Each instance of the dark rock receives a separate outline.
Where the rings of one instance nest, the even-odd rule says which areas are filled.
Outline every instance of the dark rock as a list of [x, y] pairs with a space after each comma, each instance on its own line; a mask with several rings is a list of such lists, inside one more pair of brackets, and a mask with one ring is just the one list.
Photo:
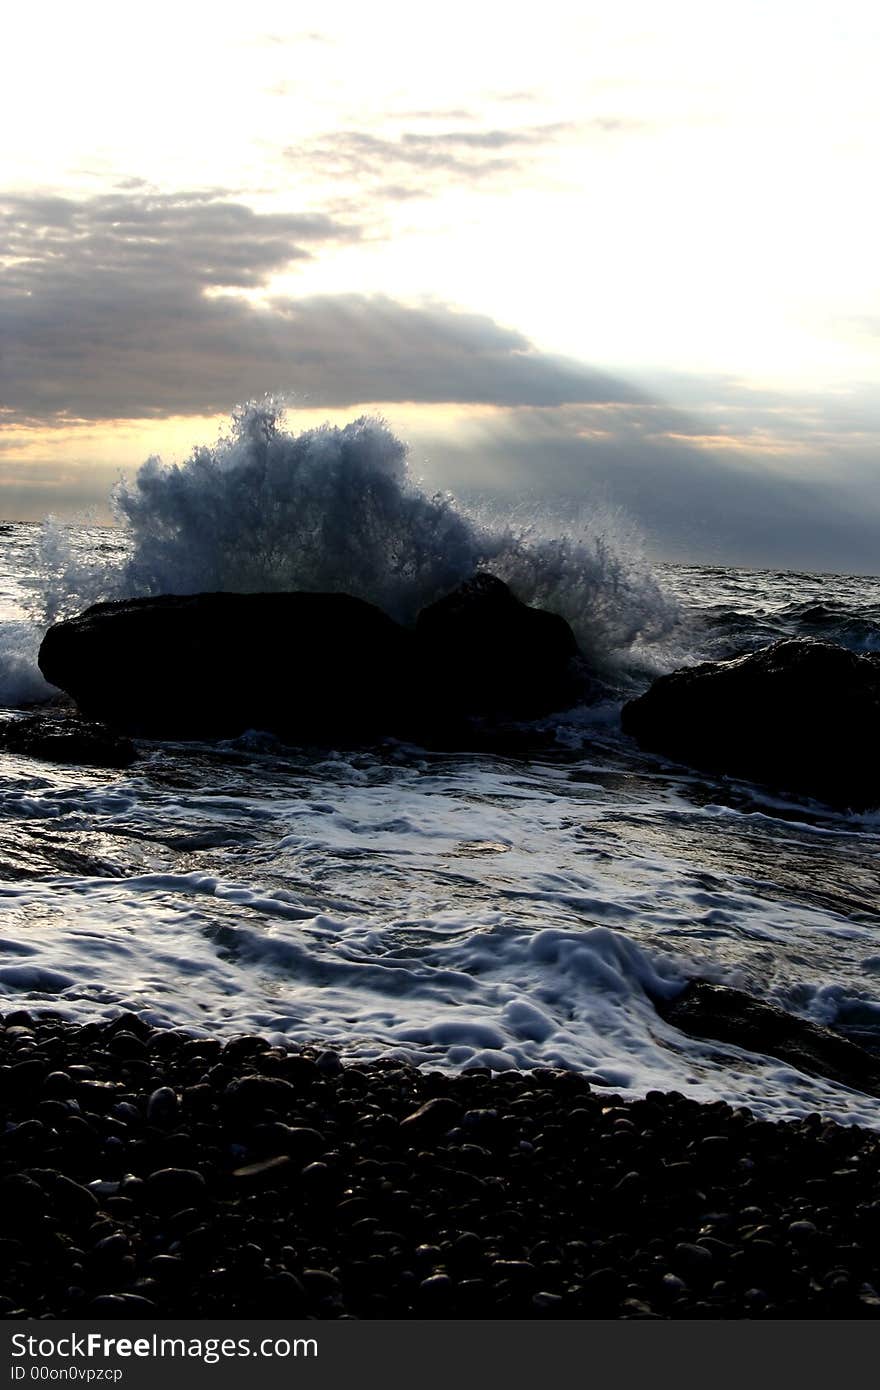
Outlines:
[[93, 1255], [102, 1261], [109, 1263], [119, 1260], [128, 1254], [130, 1249], [128, 1240], [122, 1232], [116, 1231], [98, 1241], [93, 1248]]
[[420, 1135], [424, 1133], [439, 1134], [448, 1131], [461, 1115], [461, 1106], [451, 1098], [441, 1096], [432, 1098], [400, 1121], [400, 1128], [406, 1132]]
[[288, 1126], [280, 1123], [277, 1127], [277, 1137], [284, 1151], [292, 1158], [299, 1159], [305, 1162], [321, 1152], [325, 1146], [325, 1138], [323, 1134], [311, 1128], [303, 1126]]
[[536, 1273], [532, 1264], [527, 1261], [519, 1260], [495, 1260], [490, 1267], [492, 1277], [494, 1281], [509, 1280], [518, 1283], [529, 1283], [534, 1281]]
[[96, 766], [107, 768], [126, 768], [137, 759], [137, 751], [130, 740], [115, 733], [103, 724], [82, 719], [69, 714], [56, 713], [48, 714], [40, 713], [6, 721], [0, 728], [0, 749], [11, 753], [59, 763]]
[[260, 1315], [292, 1316], [302, 1311], [306, 1295], [302, 1282], [289, 1271], [281, 1271], [262, 1283], [260, 1299]]
[[790, 1224], [788, 1228], [788, 1233], [796, 1243], [810, 1242], [818, 1236], [818, 1230], [815, 1224], [808, 1220], [798, 1220]]
[[584, 690], [575, 639], [564, 618], [522, 604], [500, 580], [481, 573], [421, 612], [412, 632], [370, 604], [344, 594], [283, 593], [170, 595], [100, 604], [48, 629], [38, 657], [45, 679], [72, 695], [83, 715], [139, 736], [177, 738], [232, 737], [255, 727], [292, 741], [355, 743], [385, 734], [465, 743], [493, 737], [492, 731], [473, 724], [473, 716], [526, 719], [571, 704]]
[[862, 1048], [822, 1026], [797, 1017], [734, 988], [693, 980], [673, 1001], [656, 1001], [657, 1010], [666, 1020], [690, 1035], [740, 1047], [748, 1051], [776, 1057], [809, 1074], [818, 1075], [876, 1096], [880, 1096], [880, 1061]]
[[24, 1174], [16, 1174], [5, 1178], [0, 1184], [0, 1204], [4, 1213], [4, 1219], [9, 1229], [26, 1228], [49, 1210], [49, 1199], [42, 1186]]
[[147, 1050], [142, 1040], [134, 1034], [128, 1031], [120, 1031], [114, 1033], [109, 1039], [107, 1045], [108, 1050], [115, 1056], [126, 1059], [141, 1058], [146, 1055]]
[[249, 1075], [230, 1083], [225, 1092], [226, 1103], [235, 1111], [245, 1117], [253, 1119], [259, 1118], [267, 1111], [287, 1112], [296, 1101], [296, 1090], [292, 1084], [280, 1078], [260, 1075]]
[[29, 1092], [34, 1087], [42, 1083], [47, 1073], [46, 1063], [42, 1059], [35, 1058], [19, 1062], [11, 1067], [5, 1077], [6, 1085], [13, 1090], [23, 1092]]
[[[9, 1318], [321, 1317], [388, 1318], [868, 1318], [880, 1309], [880, 1201], [876, 1200], [880, 1136], [870, 1130], [837, 1125], [817, 1115], [773, 1125], [725, 1104], [703, 1105], [672, 1091], [629, 1104], [612, 1093], [590, 1100], [579, 1078], [560, 1072], [443, 1074], [380, 1061], [322, 1076], [307, 1048], [287, 1121], [236, 1111], [223, 1096], [230, 1081], [275, 1068], [292, 1076], [279, 1049], [253, 1044], [216, 1069], [189, 1045], [155, 1049], [156, 1030], [138, 1027], [152, 1059], [145, 1077], [106, 1045], [113, 1033], [136, 1032], [126, 1019], [83, 1026], [40, 1018], [0, 1032], [0, 1078], [29, 1045], [80, 1085], [101, 1113], [76, 1116], [39, 1086], [2, 1091], [6, 1127], [0, 1127], [0, 1317]], [[149, 1098], [160, 1087], [184, 1095], [194, 1077], [217, 1103], [180, 1111], [174, 1133], [146, 1121]], [[60, 1123], [27, 1129], [33, 1110], [48, 1104]], [[174, 1165], [165, 1158], [182, 1141], [194, 1158]], [[62, 1121], [67, 1114], [90, 1138], [80, 1142]], [[129, 1134], [122, 1154], [110, 1153], [120, 1130]], [[16, 1126], [33, 1137], [24, 1148], [15, 1141]], [[518, 1147], [525, 1132], [535, 1141], [528, 1156]], [[578, 1110], [591, 1124], [571, 1124]]]
[[316, 1161], [308, 1164], [303, 1168], [300, 1176], [302, 1181], [313, 1191], [333, 1187], [333, 1175], [329, 1166], [325, 1162]]
[[663, 1276], [662, 1285], [664, 1292], [671, 1296], [680, 1295], [687, 1292], [687, 1287], [684, 1281], [674, 1274], [668, 1273]]
[[67, 1218], [76, 1221], [94, 1220], [99, 1204], [96, 1195], [85, 1187], [62, 1174], [58, 1174], [55, 1178], [52, 1193], [53, 1205], [56, 1210], [65, 1214]]
[[578, 647], [570, 626], [561, 616], [524, 605], [501, 580], [489, 574], [480, 573], [420, 612], [416, 622], [416, 635], [427, 682], [441, 710], [462, 714], [529, 719], [573, 704], [582, 690], [582, 677], [577, 670]]
[[148, 1205], [157, 1211], [175, 1212], [191, 1207], [198, 1207], [205, 1202], [207, 1195], [205, 1179], [200, 1173], [189, 1169], [166, 1168], [155, 1171], [145, 1181], [145, 1194]]
[[454, 1291], [454, 1283], [447, 1273], [438, 1272], [422, 1281], [419, 1287], [420, 1295], [427, 1300], [444, 1302], [450, 1299]]
[[227, 1040], [222, 1048], [223, 1060], [238, 1062], [255, 1054], [269, 1051], [271, 1047], [267, 1040], [257, 1035], [246, 1034], [235, 1036]]
[[543, 1290], [533, 1295], [532, 1300], [532, 1304], [540, 1313], [550, 1313], [555, 1311], [560, 1308], [563, 1303], [563, 1299], [560, 1295], [547, 1291]]
[[164, 1127], [169, 1127], [175, 1123], [179, 1117], [180, 1107], [178, 1096], [172, 1088], [166, 1086], [158, 1088], [150, 1095], [147, 1105], [147, 1120], [154, 1125]]
[[168, 1255], [154, 1256], [149, 1262], [148, 1269], [151, 1275], [161, 1282], [176, 1283], [182, 1281], [186, 1271], [183, 1262], [179, 1257]]
[[271, 1186], [278, 1183], [287, 1177], [291, 1161], [289, 1155], [276, 1155], [235, 1169], [233, 1175], [239, 1182], [256, 1186]]
[[216, 593], [136, 599], [95, 605], [78, 616], [49, 628], [40, 649], [39, 663], [46, 680], [71, 694], [84, 716], [105, 720], [123, 731], [153, 737], [194, 738], [238, 736], [252, 727], [299, 740], [358, 740], [397, 728], [412, 694], [412, 635], [374, 606], [343, 594], [284, 593], [262, 594]]
[[59, 1070], [48, 1073], [43, 1083], [43, 1090], [46, 1095], [56, 1098], [66, 1098], [72, 1096], [75, 1092], [75, 1084], [71, 1076], [66, 1072]]
[[135, 1294], [123, 1293], [119, 1294], [104, 1294], [93, 1299], [89, 1305], [90, 1311], [111, 1317], [148, 1317], [155, 1316], [157, 1312], [157, 1304], [151, 1300]]
[[301, 1283], [309, 1293], [321, 1297], [332, 1296], [339, 1293], [341, 1286], [339, 1280], [328, 1271], [320, 1269], [303, 1269], [301, 1279]]
[[713, 1255], [709, 1249], [700, 1245], [683, 1242], [676, 1245], [673, 1252], [676, 1267], [699, 1277], [709, 1277], [713, 1264]]
[[339, 1075], [342, 1071], [342, 1063], [337, 1053], [331, 1050], [325, 1050], [320, 1053], [316, 1060], [316, 1066], [321, 1073], [326, 1076], [330, 1076]]
[[838, 807], [861, 809], [880, 804], [880, 653], [857, 654], [835, 644], [811, 639], [792, 639], [730, 661], [703, 664], [659, 677], [645, 694], [623, 706], [622, 726], [642, 747], [711, 770], [768, 783], [794, 793], [815, 797]]
[[44, 1140], [47, 1134], [47, 1128], [41, 1121], [33, 1119], [27, 1119], [7, 1130], [6, 1137], [6, 1142], [25, 1148], [29, 1146], [36, 1146]]

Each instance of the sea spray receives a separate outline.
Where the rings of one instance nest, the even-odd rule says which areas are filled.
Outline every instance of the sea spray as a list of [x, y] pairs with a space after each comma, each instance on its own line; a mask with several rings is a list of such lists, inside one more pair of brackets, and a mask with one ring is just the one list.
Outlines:
[[165, 466], [155, 457], [142, 466], [132, 484], [121, 484], [115, 496], [116, 510], [132, 536], [133, 551], [123, 579], [128, 593], [302, 590], [351, 593], [378, 605], [400, 620], [414, 617], [418, 608], [472, 573], [484, 548], [473, 526], [455, 510], [451, 497], [427, 496], [408, 481], [405, 447], [381, 420], [362, 417], [342, 427], [326, 425], [294, 435], [282, 430], [276, 408], [256, 405], [234, 415], [232, 432], [212, 447], [196, 448], [183, 466]]
[[233, 415], [230, 429], [212, 446], [197, 446], [184, 463], [168, 465], [153, 457], [115, 492], [114, 505], [127, 542], [127, 559], [107, 566], [67, 553], [57, 528], [45, 529], [43, 618], [49, 622], [97, 600], [162, 593], [301, 590], [347, 592], [377, 604], [400, 621], [412, 621], [419, 609], [482, 568], [498, 574], [524, 600], [565, 615], [595, 667], [607, 673], [645, 664], [644, 653], [673, 630], [678, 612], [636, 545], [618, 544], [603, 513], [560, 535], [503, 520], [484, 521], [466, 511], [448, 494], [429, 494], [410, 476], [406, 447], [380, 418], [363, 417], [341, 427], [327, 424], [295, 434], [285, 429], [280, 408], [267, 402], [247, 406]]
[[14, 708], [44, 703], [56, 692], [44, 681], [37, 664], [37, 654], [41, 631], [32, 621], [0, 622], [0, 708]]

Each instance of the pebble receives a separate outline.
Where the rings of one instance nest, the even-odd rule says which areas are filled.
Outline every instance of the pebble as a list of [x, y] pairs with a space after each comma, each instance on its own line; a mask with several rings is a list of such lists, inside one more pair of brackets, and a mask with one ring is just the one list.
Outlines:
[[[147, 1119], [150, 1124], [158, 1126], [171, 1127], [177, 1122], [180, 1112], [180, 1102], [176, 1093], [171, 1087], [163, 1086], [153, 1091], [147, 1102]], [[126, 1110], [126, 1114], [134, 1109], [129, 1106]], [[115, 1107], [117, 1111], [121, 1108]], [[138, 1112], [134, 1111], [136, 1117]]]
[[454, 1077], [391, 1060], [348, 1068], [330, 1048], [287, 1052], [249, 1034], [224, 1043], [151, 1028], [133, 1015], [84, 1027], [18, 1013], [0, 1020], [0, 1067], [4, 1078], [5, 1131], [0, 1130], [0, 1313], [24, 1318], [199, 1317], [771, 1318], [876, 1317], [880, 1302], [880, 1205], [874, 1188], [880, 1157], [879, 1136], [816, 1118], [774, 1127], [738, 1110], [656, 1093], [629, 1105], [603, 1086], [601, 1100], [578, 1075], [552, 1070], [495, 1074], [479, 1067]]
[[194, 1170], [173, 1168], [164, 1168], [151, 1173], [145, 1180], [145, 1200], [153, 1208], [170, 1212], [174, 1212], [203, 1204], [207, 1198], [207, 1189], [204, 1177]]

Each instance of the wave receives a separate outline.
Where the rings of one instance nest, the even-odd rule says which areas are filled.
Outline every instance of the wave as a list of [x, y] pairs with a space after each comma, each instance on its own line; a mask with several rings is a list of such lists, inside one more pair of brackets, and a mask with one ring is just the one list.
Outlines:
[[875, 576], [861, 576], [750, 571], [736, 568], [687, 566], [678, 568], [664, 567], [664, 579], [671, 590], [678, 595], [681, 607], [680, 638], [686, 660], [727, 659], [789, 638], [819, 638], [861, 653], [880, 652], [880, 579]]
[[16, 622], [4, 622], [0, 627], [0, 707], [15, 708], [45, 703], [57, 692], [44, 680], [37, 664], [37, 653], [42, 630], [29, 621]]
[[636, 540], [602, 513], [562, 533], [477, 519], [447, 494], [425, 492], [409, 472], [406, 447], [380, 418], [362, 417], [342, 427], [326, 425], [294, 434], [284, 428], [282, 411], [272, 402], [249, 405], [233, 415], [230, 429], [214, 445], [196, 447], [184, 463], [167, 465], [154, 456], [115, 491], [114, 505], [128, 545], [124, 562], [96, 564], [72, 553], [59, 527], [46, 528], [43, 550], [43, 617], [50, 622], [97, 600], [163, 593], [302, 590], [347, 592], [375, 603], [401, 621], [411, 621], [418, 610], [482, 568], [497, 574], [524, 600], [564, 615], [594, 666], [604, 674], [651, 662], [645, 654], [675, 628], [679, 607], [659, 581]]

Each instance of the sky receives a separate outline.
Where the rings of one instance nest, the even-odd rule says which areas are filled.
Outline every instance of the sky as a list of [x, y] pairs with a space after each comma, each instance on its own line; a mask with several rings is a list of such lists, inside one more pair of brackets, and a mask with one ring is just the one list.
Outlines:
[[154, 4], [138, 7], [81, 2], [10, 7], [4, 18], [3, 144], [0, 172], [0, 517], [91, 516], [105, 519], [111, 485], [153, 453], [174, 462], [217, 435], [233, 407], [271, 392], [285, 401], [290, 429], [378, 413], [409, 443], [412, 471], [427, 485], [522, 509], [618, 511], [639, 527], [658, 558], [875, 573], [880, 571], [880, 276], [877, 259], [880, 15], [875, 4], [738, 0], [505, 3], [449, 0], [440, 11], [393, 0]]

